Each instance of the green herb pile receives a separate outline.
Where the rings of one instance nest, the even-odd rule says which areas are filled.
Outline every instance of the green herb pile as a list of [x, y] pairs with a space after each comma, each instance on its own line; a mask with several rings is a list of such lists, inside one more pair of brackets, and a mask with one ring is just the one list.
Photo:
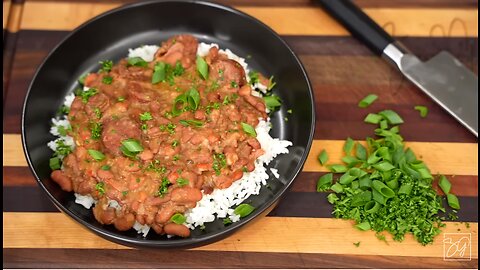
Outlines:
[[[384, 231], [391, 233], [395, 241], [403, 241], [406, 233], [412, 233], [417, 241], [423, 245], [431, 244], [435, 236], [441, 232], [440, 228], [445, 226], [442, 222], [445, 218], [440, 215], [446, 212], [442, 199], [433, 187], [433, 177], [425, 163], [418, 159], [411, 149], [405, 147], [403, 138], [399, 133], [399, 125], [403, 123], [402, 118], [392, 110], [385, 110], [376, 114], [370, 114], [365, 118], [365, 122], [379, 125], [375, 130], [376, 138], [366, 137], [366, 146], [349, 138], [345, 141], [344, 150], [346, 156], [342, 157], [343, 164], [328, 164], [328, 154], [323, 150], [318, 157], [321, 164], [326, 166], [334, 173], [343, 173], [334, 184], [332, 172], [320, 177], [317, 183], [317, 192], [331, 192], [327, 197], [328, 202], [333, 205], [333, 215], [338, 218], [355, 220], [357, 229], [376, 231], [379, 239], [385, 239]], [[453, 209], [454, 216], [460, 207], [457, 196], [449, 193], [451, 185], [445, 176], [441, 176], [439, 183], [441, 188], [447, 196], [449, 206]], [[362, 103], [362, 107], [369, 106]]]

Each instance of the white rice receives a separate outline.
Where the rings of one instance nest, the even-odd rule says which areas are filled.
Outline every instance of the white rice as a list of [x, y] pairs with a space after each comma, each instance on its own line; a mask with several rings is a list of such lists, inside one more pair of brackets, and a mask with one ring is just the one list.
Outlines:
[[133, 57], [139, 57], [148, 62], [149, 62], [153, 61], [155, 53], [156, 53], [159, 48], [159, 46], [153, 45], [146, 45], [133, 49], [129, 49], [128, 57], [130, 58]]
[[[229, 218], [232, 222], [236, 222], [240, 220], [240, 216], [234, 213], [234, 206], [239, 205], [250, 196], [259, 194], [260, 188], [267, 183], [269, 176], [265, 166], [269, 164], [277, 155], [290, 152], [287, 147], [292, 145], [291, 141], [281, 140], [277, 138], [272, 138], [269, 134], [271, 126], [270, 119], [267, 121], [260, 119], [258, 126], [255, 128], [257, 135], [257, 139], [265, 153], [256, 160], [255, 165], [255, 169], [251, 172], [246, 172], [241, 179], [236, 181], [228, 189], [216, 189], [210, 194], [204, 194], [202, 198], [197, 204], [195, 208], [189, 210], [185, 213], [186, 219], [185, 225], [191, 229], [213, 221], [218, 218]], [[50, 131], [53, 135], [59, 137], [55, 140], [48, 143], [48, 146], [55, 152], [58, 140], [63, 140], [66, 145], [70, 145], [72, 149], [76, 146], [71, 136], [61, 136], [58, 131], [58, 126], [63, 126], [67, 129], [70, 125], [69, 120], [65, 117], [61, 119], [53, 117], [52, 122], [53, 125]], [[135, 49], [129, 49], [128, 57], [140, 57], [146, 61], [153, 61], [155, 54], [159, 47], [154, 45], [146, 45]], [[82, 195], [75, 193], [76, 203], [80, 204], [89, 210], [97, 201], [90, 195]], [[237, 61], [245, 69], [245, 74], [249, 73], [248, 65], [243, 58], [236, 55], [228, 49], [224, 50], [220, 49], [219, 52], [226, 54], [228, 58]], [[206, 56], [211, 47], [219, 47], [218, 44], [213, 44], [200, 43], [197, 50], [197, 55], [202, 56]], [[137, 232], [145, 237], [150, 230], [150, 226], [135, 222], [133, 227]], [[266, 92], [267, 86], [257, 83], [252, 86], [252, 95], [262, 97], [258, 91]], [[70, 107], [74, 98], [74, 94], [70, 94], [65, 99], [64, 105]], [[110, 199], [107, 206], [117, 209], [121, 208], [120, 204], [116, 201]], [[270, 168], [270, 170], [276, 178], [279, 178], [278, 170], [274, 168]], [[88, 86], [83, 88], [88, 91]], [[250, 81], [249, 75], [246, 81]]]
[[278, 180], [280, 176], [278, 172], [278, 169], [272, 168], [270, 168], [270, 170], [274, 176], [275, 176]]

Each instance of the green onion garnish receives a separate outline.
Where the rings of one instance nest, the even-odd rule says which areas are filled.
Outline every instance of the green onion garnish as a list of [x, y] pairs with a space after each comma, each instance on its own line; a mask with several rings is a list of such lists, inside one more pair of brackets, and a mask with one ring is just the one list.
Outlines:
[[364, 122], [372, 124], [378, 124], [383, 118], [382, 116], [377, 114], [369, 113], [364, 120]]
[[196, 62], [197, 70], [199, 73], [202, 79], [205, 80], [208, 78], [208, 73], [209, 75], [208, 69], [208, 65], [205, 60], [201, 57], [197, 57]]
[[243, 123], [242, 121], [241, 125], [245, 133], [253, 137], [256, 137], [257, 135], [255, 129], [250, 125], [246, 123]]
[[328, 154], [324, 148], [319, 155], [318, 158], [318, 159], [321, 165], [325, 165], [327, 163], [329, 156], [328, 158]]
[[369, 94], [358, 103], [358, 106], [361, 108], [366, 108], [372, 104], [378, 97], [377, 95], [373, 94]]
[[387, 120], [389, 124], [394, 125], [401, 124], [404, 122], [402, 118], [395, 112], [391, 110], [385, 110], [378, 113], [378, 114], [382, 116]]
[[160, 82], [165, 81], [166, 75], [166, 69], [165, 71], [166, 64], [163, 62], [159, 62], [155, 64], [154, 69], [154, 73], [153, 73], [151, 82], [152, 84], [156, 84]]
[[102, 83], [109, 85], [112, 83], [113, 79], [111, 76], [104, 76], [102, 80]]
[[333, 174], [331, 173], [327, 173], [319, 178], [317, 182], [316, 188], [317, 192], [321, 192], [326, 191], [329, 189], [330, 189], [333, 179]]
[[101, 161], [105, 159], [105, 155], [101, 152], [93, 149], [89, 149], [87, 150], [90, 156], [97, 161]]
[[451, 193], [447, 194], [447, 201], [449, 206], [454, 209], [460, 209], [460, 204], [458, 198], [453, 194], [449, 194]]
[[121, 145], [120, 149], [124, 155], [129, 157], [133, 157], [137, 154], [143, 151], [143, 148], [139, 141], [138, 141], [134, 139], [126, 139], [121, 142], [122, 145]]
[[442, 190], [445, 194], [449, 194], [451, 189], [451, 184], [447, 178], [443, 175], [441, 175], [439, 180], [438, 184]]
[[181, 120], [178, 122], [184, 126], [187, 126], [202, 127], [204, 123], [202, 121], [196, 120]]
[[419, 105], [414, 107], [415, 110], [419, 111], [421, 117], [424, 118], [427, 116], [428, 112], [428, 108], [425, 106], [421, 106]]
[[170, 219], [170, 221], [171, 221], [177, 224], [182, 224], [186, 222], [186, 217], [183, 215], [179, 213], [177, 213], [173, 215]]
[[176, 181], [177, 185], [180, 187], [182, 187], [189, 184], [189, 181], [187, 179], [183, 178], [178, 178]]
[[240, 216], [242, 218], [246, 216], [247, 216], [253, 212], [255, 208], [252, 206], [248, 204], [241, 204], [235, 208], [234, 211], [235, 214]]
[[54, 158], [50, 158], [49, 163], [50, 168], [53, 170], [57, 170], [61, 168], [61, 162], [59, 158], [57, 157], [52, 157]]
[[148, 62], [147, 62], [143, 59], [140, 57], [132, 57], [127, 59], [127, 66], [131, 66], [146, 67], [148, 66]]
[[271, 95], [269, 96], [264, 96], [263, 98], [265, 102], [266, 107], [272, 112], [276, 110], [277, 108], [281, 106], [281, 99], [276, 95]]
[[106, 73], [110, 72], [113, 66], [113, 61], [109, 60], [104, 60], [106, 61], [101, 61], [99, 62], [101, 65], [100, 71], [102, 72], [106, 72]]

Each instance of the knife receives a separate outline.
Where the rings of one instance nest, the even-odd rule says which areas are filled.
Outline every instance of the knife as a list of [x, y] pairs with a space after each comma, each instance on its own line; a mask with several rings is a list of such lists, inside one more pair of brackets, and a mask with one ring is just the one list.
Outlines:
[[403, 75], [436, 102], [478, 138], [478, 77], [458, 60], [446, 51], [441, 52], [426, 62], [421, 61], [401, 43], [395, 40], [354, 4], [349, 0], [319, 0], [320, 4], [355, 37], [364, 43], [375, 53], [397, 67]]

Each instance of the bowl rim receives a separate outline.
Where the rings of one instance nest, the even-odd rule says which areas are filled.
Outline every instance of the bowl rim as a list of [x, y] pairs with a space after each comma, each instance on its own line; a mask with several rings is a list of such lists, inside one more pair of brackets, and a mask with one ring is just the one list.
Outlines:
[[[235, 231], [249, 225], [251, 221], [257, 217], [262, 215], [269, 207], [278, 202], [281, 197], [288, 190], [303, 168], [311, 148], [313, 141], [315, 126], [315, 103], [312, 86], [307, 73], [301, 61], [285, 40], [281, 38], [279, 34], [262, 22], [254, 17], [243, 12], [233, 7], [201, 0], [148, 0], [122, 5], [100, 14], [88, 20], [72, 30], [47, 54], [36, 70], [32, 78], [27, 91], [22, 108], [21, 121], [21, 134], [22, 146], [29, 168], [42, 190], [47, 194], [49, 198], [59, 210], [82, 225], [90, 231], [102, 237], [110, 240], [118, 244], [135, 247], [158, 248], [185, 248], [205, 245], [225, 238], [230, 235]], [[310, 97], [310, 105], [312, 109], [311, 116], [310, 131], [305, 149], [292, 177], [283, 188], [271, 198], [268, 203], [265, 203], [258, 207], [255, 212], [239, 221], [232, 224], [219, 232], [215, 232], [204, 237], [178, 239], [172, 240], [160, 240], [138, 239], [126, 237], [100, 227], [94, 226], [81, 218], [61, 204], [47, 189], [35, 171], [27, 148], [25, 124], [25, 118], [28, 102], [30, 97], [30, 93], [39, 73], [50, 58], [63, 44], [79, 31], [92, 23], [112, 14], [122, 11], [148, 5], [163, 4], [167, 3], [182, 3], [205, 6], [212, 8], [218, 9], [249, 20], [268, 31], [274, 37], [290, 52], [301, 71], [308, 88], [308, 93]]]

